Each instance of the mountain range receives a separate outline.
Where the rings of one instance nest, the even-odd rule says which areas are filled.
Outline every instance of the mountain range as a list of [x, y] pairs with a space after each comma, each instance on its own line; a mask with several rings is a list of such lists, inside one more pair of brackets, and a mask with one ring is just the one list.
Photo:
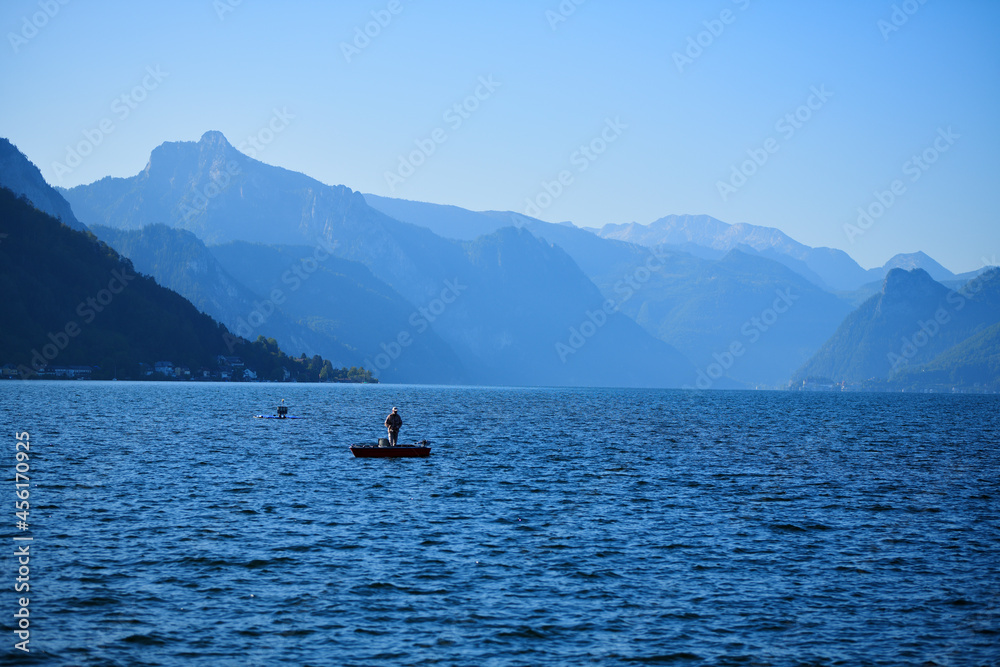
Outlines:
[[[150, 275], [241, 336], [262, 335], [304, 355], [321, 354], [342, 365], [363, 365], [389, 381], [523, 385], [681, 386], [705, 388], [774, 387], [818, 377], [845, 383], [863, 380], [895, 381], [930, 363], [918, 377], [957, 377], [965, 387], [967, 374], [955, 374], [970, 357], [988, 356], [992, 340], [988, 322], [998, 310], [986, 295], [967, 300], [970, 308], [908, 364], [885, 368], [866, 350], [889, 350], [905, 324], [879, 327], [877, 313], [892, 312], [893, 299], [947, 298], [969, 285], [991, 285], [986, 276], [955, 275], [922, 253], [898, 255], [882, 267], [865, 271], [840, 250], [804, 246], [775, 229], [722, 222], [708, 216], [668, 216], [648, 225], [607, 225], [599, 230], [582, 229], [570, 223], [551, 224], [513, 212], [481, 211], [366, 195], [254, 160], [234, 149], [220, 132], [208, 132], [197, 142], [168, 142], [154, 149], [144, 170], [129, 178], [110, 178], [49, 194], [47, 205], [55, 211], [62, 194], [72, 207], [68, 214], [132, 261], [137, 270]], [[30, 167], [19, 177], [44, 193]], [[900, 310], [904, 319], [924, 310]]]
[[[145, 169], [132, 178], [103, 180], [63, 192], [81, 218], [91, 224], [133, 231], [158, 222], [194, 233], [210, 247], [231, 241], [326, 248], [338, 259], [360, 264], [410, 305], [405, 324], [381, 337], [361, 341], [349, 334], [364, 319], [387, 319], [381, 310], [345, 311], [319, 299], [310, 300], [308, 311], [299, 308], [294, 318], [301, 324], [322, 322], [323, 332], [359, 350], [357, 360], [364, 362], [362, 343], [382, 352], [368, 357], [385, 379], [413, 382], [428, 376], [407, 373], [394, 362], [415, 355], [412, 344], [430, 330], [448, 344], [463, 369], [458, 381], [487, 384], [553, 384], [679, 386], [692, 379], [695, 369], [674, 347], [652, 336], [627, 317], [616, 311], [593, 316], [601, 320], [599, 334], [585, 337], [583, 346], [575, 335], [603, 305], [602, 294], [563, 250], [511, 226], [467, 242], [443, 238], [426, 228], [396, 220], [368, 206], [363, 196], [342, 186], [326, 186], [309, 177], [261, 163], [236, 151], [219, 132], [208, 132], [198, 142], [165, 143], [153, 151]], [[560, 344], [573, 351], [562, 354]]]
[[728, 224], [706, 215], [671, 215], [659, 219], [648, 225], [633, 223], [622, 225], [608, 224], [597, 232], [603, 237], [629, 241], [648, 246], [668, 246], [714, 258], [735, 248], [750, 254], [758, 254], [786, 265], [821, 287], [836, 291], [856, 290], [871, 282], [879, 282], [893, 269], [923, 269], [937, 281], [964, 281], [975, 277], [979, 271], [956, 275], [922, 252], [902, 253], [893, 256], [881, 267], [865, 270], [843, 251], [825, 247], [812, 248], [793, 240], [778, 229], [753, 225], [746, 223]]
[[[669, 215], [645, 225], [639, 223], [609, 224], [594, 232], [602, 238], [618, 240], [645, 247], [664, 247], [708, 259], [719, 259], [733, 249], [748, 254], [757, 254], [785, 265], [825, 290], [851, 292], [875, 283], [873, 291], [892, 268], [923, 268], [937, 281], [962, 281], [974, 278], [977, 272], [956, 275], [922, 252], [896, 254], [881, 267], [865, 270], [843, 251], [826, 247], [814, 248], [801, 244], [777, 229], [743, 223], [729, 224], [707, 215]], [[509, 224], [549, 224], [520, 214], [500, 211], [473, 212], [458, 207], [382, 197], [366, 193], [365, 199], [373, 207], [395, 218], [431, 229], [436, 233], [449, 238], [470, 239]], [[575, 227], [567, 222], [559, 226]]]
[[[728, 361], [728, 350], [732, 345], [743, 346], [739, 356], [726, 365], [724, 376], [710, 378], [713, 388], [784, 385], [792, 373], [830, 336], [851, 308], [850, 303], [822, 289], [784, 265], [739, 248], [711, 259], [666, 245], [650, 247], [604, 237], [569, 224], [553, 224], [510, 212], [465, 213], [460, 215], [450, 207], [365, 196], [378, 207], [391, 203], [385, 210], [415, 224], [435, 219], [434, 210], [446, 208], [442, 217], [477, 222], [477, 228], [486, 228], [488, 224], [513, 224], [565, 250], [605, 297], [655, 337], [674, 346], [692, 361], [703, 386], [709, 370], [716, 371], [719, 356]], [[758, 320], [762, 315], [770, 318], [776, 299], [780, 308], [792, 304], [777, 321], [765, 323]]]

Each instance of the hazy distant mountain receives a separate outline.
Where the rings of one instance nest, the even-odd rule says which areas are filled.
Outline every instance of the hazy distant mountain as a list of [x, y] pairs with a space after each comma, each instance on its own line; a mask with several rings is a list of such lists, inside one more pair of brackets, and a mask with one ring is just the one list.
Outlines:
[[[814, 283], [823, 283], [803, 262], [785, 256], [780, 263], [767, 257], [773, 251], [761, 252], [742, 244], [735, 247], [742, 253], [719, 263], [730, 251], [688, 243], [659, 248], [669, 257], [665, 266], [637, 290], [631, 290], [623, 281], [638, 272], [641, 277], [652, 250], [638, 244], [607, 238], [568, 224], [552, 224], [516, 213], [495, 211], [480, 212], [464, 211], [462, 217], [471, 229], [513, 223], [564, 249], [607, 297], [618, 302], [623, 296], [615, 287], [633, 292], [622, 304], [622, 312], [637, 320], [649, 333], [677, 347], [702, 370], [709, 368], [732, 344], [752, 342], [726, 371], [725, 378], [712, 378], [712, 386], [723, 387], [731, 379], [748, 386], [781, 385], [821, 346], [851, 309], [850, 303], [825, 293]], [[453, 214], [437, 205], [380, 198], [372, 202], [415, 224], [424, 224], [437, 231], [437, 215], [446, 216]], [[791, 289], [795, 299], [788, 315], [765, 332], [751, 320], [769, 311], [780, 291]], [[812, 254], [814, 259], [823, 257], [825, 249]], [[721, 230], [731, 227], [719, 221], [717, 228]], [[803, 274], [812, 274], [813, 281], [802, 279]], [[760, 257], [759, 261], [751, 261], [746, 255]], [[735, 257], [745, 257], [742, 265]]]
[[[726, 375], [749, 385], [782, 385], [795, 369], [813, 354], [835, 329], [849, 311], [847, 304], [778, 263], [734, 250], [718, 261], [703, 260], [682, 254], [666, 254], [664, 268], [657, 272], [622, 306], [624, 311], [657, 336], [672, 343], [702, 369], [725, 370]], [[611, 277], [620, 282], [622, 276], [612, 276], [603, 283], [609, 289]]]
[[931, 362], [940, 354], [1000, 320], [1000, 270], [989, 271], [971, 281], [959, 291], [951, 290], [937, 282], [923, 269], [893, 269], [887, 274], [880, 293], [872, 297], [847, 317], [836, 332], [796, 374], [795, 380], [818, 377], [855, 383], [887, 379], [907, 368]]
[[[879, 285], [887, 272], [893, 268], [924, 268], [937, 280], [954, 280], [956, 276], [922, 252], [896, 255], [880, 268], [865, 270], [842, 251], [826, 247], [812, 248], [792, 239], [779, 230], [745, 223], [729, 224], [706, 215], [670, 215], [646, 225], [635, 223], [606, 225], [596, 233], [601, 237], [647, 247], [662, 247], [706, 259], [719, 260], [732, 250], [773, 260], [786, 266], [823, 289], [842, 292], [868, 291], [865, 286], [874, 283]], [[513, 212], [495, 211], [476, 212], [457, 207], [369, 195], [365, 195], [366, 201], [373, 207], [399, 220], [423, 227], [448, 238], [471, 239], [510, 224], [527, 225], [534, 231], [548, 223]], [[560, 227], [574, 227], [567, 222]]]
[[[669, 257], [665, 266], [634, 291], [623, 282], [644, 269], [652, 250], [637, 244], [598, 236], [590, 231], [565, 224], [552, 224], [516, 213], [493, 211], [481, 212], [463, 211], [463, 218], [472, 229], [513, 223], [564, 249], [609, 299], [622, 300], [621, 288], [634, 293], [622, 304], [622, 312], [637, 320], [649, 333], [677, 347], [701, 369], [709, 368], [732, 345], [752, 342], [726, 371], [726, 377], [746, 385], [781, 385], [827, 340], [851, 308], [850, 302], [824, 293], [816, 284], [824, 282], [803, 262], [786, 256], [771, 260], [774, 250], [759, 251], [741, 243], [734, 247], [741, 253], [721, 262], [732, 250], [715, 249], [689, 242], [658, 247]], [[407, 221], [439, 229], [436, 215], [447, 216], [454, 213], [439, 205], [380, 198], [373, 205], [384, 206]], [[795, 307], [765, 332], [751, 320], [769, 311], [780, 291], [792, 289]], [[712, 386], [726, 386], [726, 378], [713, 379]], [[718, 231], [733, 227], [715, 220]], [[824, 256], [824, 248], [812, 254], [814, 259]], [[795, 243], [785, 236], [788, 246]]]
[[[663, 247], [707, 259], [720, 259], [732, 250], [767, 258], [782, 264], [826, 290], [851, 291], [873, 281], [880, 281], [892, 264], [883, 269], [864, 270], [843, 251], [830, 248], [811, 248], [795, 241], [779, 230], [742, 223], [732, 225], [706, 215], [670, 215], [647, 225], [633, 223], [618, 225], [610, 224], [597, 231], [600, 237], [648, 247]], [[375, 208], [399, 220], [425, 227], [448, 238], [471, 239], [483, 233], [489, 233], [516, 220], [534, 224], [549, 224], [517, 213], [500, 211], [475, 212], [451, 206], [365, 195], [366, 201]], [[567, 223], [559, 226], [573, 226]]]
[[85, 226], [77, 220], [68, 202], [44, 180], [39, 169], [7, 139], [0, 137], [0, 185], [9, 189], [16, 194], [25, 196], [37, 208], [76, 230], [86, 230]]
[[959, 289], [974, 278], [988, 271], [990, 267], [986, 266], [976, 270], [956, 275], [922, 252], [904, 254], [898, 254], [888, 260], [882, 267], [868, 270], [868, 274], [879, 277], [852, 290], [838, 292], [838, 296], [857, 307], [864, 303], [869, 298], [881, 292], [885, 276], [894, 268], [899, 268], [907, 270], [918, 268], [925, 270], [934, 279], [951, 289]]
[[167, 142], [153, 149], [145, 169], [135, 176], [127, 178], [107, 178], [64, 191], [80, 219], [123, 229], [138, 229], [157, 222], [191, 231], [208, 244], [236, 240], [270, 243], [310, 241], [322, 232], [325, 225], [351, 215], [353, 206], [366, 207], [361, 196], [342, 186], [328, 186], [301, 174], [261, 163], [237, 151], [220, 132], [206, 132], [198, 142]]
[[[269, 246], [236, 241], [208, 248], [225, 269], [261, 297], [259, 303], [278, 292], [277, 313], [305, 331], [324, 356], [347, 359], [346, 365], [364, 365], [384, 381], [418, 383], [462, 383], [468, 381], [468, 376], [453, 350], [429, 326], [425, 329], [411, 325], [411, 317], [420, 318], [419, 311], [361, 264], [319, 253], [307, 246]], [[410, 332], [409, 344], [394, 353], [400, 332]], [[272, 321], [269, 317], [259, 328], [267, 329]]]
[[[676, 350], [654, 338], [626, 318], [611, 317], [585, 346], [561, 359], [556, 350], [602, 301], [600, 293], [565, 254], [535, 239], [530, 233], [501, 230], [468, 246], [440, 237], [430, 230], [394, 219], [368, 206], [361, 195], [341, 186], [330, 187], [303, 175], [260, 163], [237, 152], [219, 133], [209, 132], [198, 142], [166, 143], [154, 150], [144, 172], [128, 179], [106, 179], [67, 191], [67, 196], [83, 220], [132, 229], [157, 221], [189, 230], [208, 242], [239, 240], [260, 243], [306, 244], [313, 248], [335, 244], [338, 257], [357, 261], [406, 298], [415, 312], [390, 340], [376, 342], [393, 349], [397, 335], [411, 335], [432, 329], [450, 345], [474, 382], [516, 384], [641, 384], [673, 387], [688, 382], [688, 367]], [[383, 314], [367, 308], [357, 318], [384, 318]]]
[[[209, 245], [238, 240], [256, 243], [322, 246], [336, 243], [338, 256], [362, 262], [414, 304], [429, 299], [441, 289], [442, 275], [452, 277], [457, 266], [463, 263], [461, 248], [427, 230], [397, 221], [369, 207], [361, 195], [343, 186], [328, 186], [305, 175], [262, 163], [235, 150], [220, 132], [206, 132], [198, 142], [167, 142], [154, 149], [144, 170], [131, 178], [106, 178], [64, 192], [82, 220], [118, 228], [137, 229], [158, 222], [190, 231]], [[424, 261], [423, 256], [433, 247], [434, 262]]]
[[742, 223], [731, 225], [706, 215], [670, 215], [646, 225], [635, 223], [606, 225], [597, 232], [603, 237], [629, 241], [646, 246], [664, 246], [713, 259], [712, 253], [705, 254], [701, 249], [709, 249], [722, 253], [737, 249], [747, 254], [758, 254], [784, 264], [824, 289], [843, 290], [853, 289], [865, 281], [866, 272], [844, 252], [828, 248], [811, 248], [795, 241], [779, 230]]
[[450, 205], [443, 205], [384, 197], [365, 193], [364, 198], [370, 206], [395, 219], [429, 229], [436, 234], [445, 238], [463, 240], [474, 240], [480, 236], [490, 234], [502, 227], [510, 225], [509, 221], [500, 220], [481, 213]]
[[668, 215], [647, 225], [637, 223], [613, 224], [604, 225], [598, 232], [601, 237], [626, 241], [644, 246], [675, 245], [689, 243], [721, 250], [729, 250], [737, 244], [744, 244], [756, 248], [779, 248], [787, 252], [802, 251], [806, 248], [791, 239], [777, 229], [758, 227], [744, 223], [733, 225], [706, 215]]
[[781, 262], [805, 276], [822, 287], [839, 290], [853, 289], [871, 280], [870, 275], [843, 251], [829, 248], [812, 248], [795, 241], [779, 230], [745, 223], [729, 224], [706, 215], [670, 215], [646, 225], [635, 223], [606, 225], [597, 232], [603, 237], [623, 240], [647, 246], [671, 245], [682, 249], [691, 244], [726, 252], [746, 246], [768, 258]]
[[[272, 313], [267, 303], [269, 290], [254, 292], [226, 271], [208, 248], [193, 233], [157, 223], [138, 230], [124, 230], [98, 225], [91, 227], [95, 234], [121, 254], [131, 260], [137, 271], [155, 278], [158, 283], [181, 294], [200, 310], [247, 338], [254, 339], [259, 335], [275, 338], [283, 349], [312, 356], [318, 354], [330, 359], [337, 366], [360, 366], [360, 361], [350, 349], [322, 336], [291, 320], [278, 308]], [[258, 314], [266, 316], [260, 326], [250, 327], [247, 320], [255, 320]]]
[[[522, 368], [533, 368], [555, 385], [583, 385], [678, 386], [693, 381], [694, 368], [675, 348], [651, 336], [625, 315], [601, 309], [606, 299], [564, 250], [540, 240], [524, 229], [507, 227], [465, 245], [473, 268], [467, 296], [462, 298], [467, 311], [454, 310], [456, 322], [447, 322], [444, 329], [478, 341], [476, 351], [491, 376], [500, 378], [504, 383], [516, 384]], [[478, 334], [483, 322], [489, 335]], [[451, 309], [441, 317], [452, 319]], [[472, 358], [465, 365], [471, 370]]]
[[[848, 303], [828, 293], [781, 264], [755, 254], [732, 251], [717, 259], [706, 259], [664, 247], [654, 249], [601, 237], [576, 227], [547, 223], [522, 216], [518, 222], [537, 236], [564, 248], [607, 298], [619, 304], [620, 310], [656, 337], [676, 347], [704, 373], [710, 368], [715, 375], [725, 365], [723, 378], [710, 377], [712, 387], [726, 387], [726, 377], [745, 386], [784, 385], [794, 371], [812, 355], [833, 332], [851, 308]], [[729, 359], [729, 349], [736, 344], [739, 354]]]
[[942, 282], [955, 279], [956, 275], [941, 265], [923, 252], [901, 253], [894, 256], [883, 265], [882, 269], [887, 274], [893, 269], [899, 268], [908, 271], [915, 269], [921, 269], [927, 272], [935, 281]]

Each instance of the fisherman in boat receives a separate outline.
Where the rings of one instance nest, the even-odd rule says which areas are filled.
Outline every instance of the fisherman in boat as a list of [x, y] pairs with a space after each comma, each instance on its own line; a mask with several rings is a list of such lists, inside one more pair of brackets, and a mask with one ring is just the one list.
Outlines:
[[400, 428], [402, 425], [402, 420], [397, 408], [393, 407], [391, 412], [387, 417], [385, 421], [385, 425], [388, 430], [388, 437], [390, 446], [394, 447], [397, 446], [398, 433]]
[[285, 405], [285, 400], [281, 399], [280, 403], [277, 408], [277, 416], [279, 419], [283, 419], [287, 418], [288, 411], [289, 407]]

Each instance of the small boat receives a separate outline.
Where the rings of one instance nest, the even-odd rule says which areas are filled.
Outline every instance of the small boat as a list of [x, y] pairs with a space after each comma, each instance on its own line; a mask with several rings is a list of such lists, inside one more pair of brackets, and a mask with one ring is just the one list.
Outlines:
[[288, 414], [289, 408], [285, 403], [285, 399], [281, 399], [280, 402], [276, 408], [276, 415], [264, 415], [262, 414], [254, 415], [254, 418], [273, 419], [301, 419], [302, 417], [290, 415]]
[[364, 458], [428, 457], [430, 453], [429, 441], [424, 440], [419, 443], [407, 444], [398, 444], [394, 446], [390, 446], [387, 439], [380, 437], [378, 445], [351, 445], [350, 450], [355, 457]]

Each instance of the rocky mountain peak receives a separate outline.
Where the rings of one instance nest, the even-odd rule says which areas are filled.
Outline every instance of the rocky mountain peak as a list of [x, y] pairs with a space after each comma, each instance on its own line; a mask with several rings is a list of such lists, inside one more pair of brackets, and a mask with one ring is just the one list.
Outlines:
[[903, 294], [913, 295], [922, 292], [927, 293], [934, 289], [934, 286], [941, 287], [925, 270], [918, 268], [908, 270], [901, 268], [892, 268], [883, 280], [882, 295], [893, 296]]

